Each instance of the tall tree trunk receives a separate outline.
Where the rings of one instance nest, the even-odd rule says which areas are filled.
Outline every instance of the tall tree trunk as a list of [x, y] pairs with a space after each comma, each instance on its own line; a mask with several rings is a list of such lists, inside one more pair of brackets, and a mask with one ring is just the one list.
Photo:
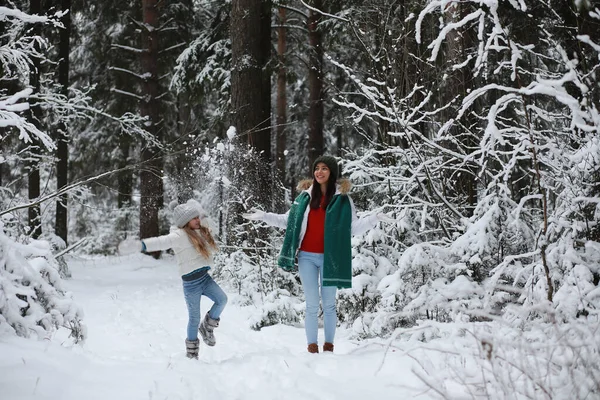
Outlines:
[[[309, 170], [316, 158], [323, 153], [324, 149], [323, 130], [324, 106], [323, 99], [323, 73], [322, 68], [323, 58], [322, 35], [319, 25], [322, 18], [320, 13], [309, 10], [308, 26], [309, 46], [309, 71], [308, 75], [309, 97], [309, 113], [308, 117], [309, 129], [308, 146]], [[312, 0], [312, 6], [319, 10], [323, 10], [322, 0]], [[309, 176], [312, 176], [312, 171], [309, 171]]]
[[[455, 176], [452, 187], [457, 190], [457, 196], [465, 200], [465, 215], [469, 216], [473, 213], [477, 200], [476, 180], [477, 168], [474, 162], [470, 162], [463, 166], [461, 172], [449, 171], [449, 176]], [[467, 30], [463, 32], [456, 31], [450, 32], [447, 37], [448, 49], [448, 65], [458, 64], [467, 58], [467, 53], [473, 46], [472, 32]], [[461, 143], [464, 152], [471, 152], [478, 146], [477, 139], [474, 135], [477, 120], [469, 113], [461, 118], [451, 131], [457, 143]], [[449, 72], [450, 91], [448, 95], [453, 96], [458, 92], [465, 98], [472, 88], [474, 79], [471, 68], [466, 66]], [[447, 5], [452, 19], [461, 20], [470, 12], [469, 5], [457, 2]], [[452, 142], [449, 147], [455, 147]]]
[[[285, 153], [286, 147], [287, 100], [287, 72], [285, 55], [286, 51], [286, 30], [285, 26], [286, 20], [286, 9], [280, 6], [279, 11], [278, 46], [277, 45], [278, 54], [277, 98], [277, 107], [276, 150], [276, 154], [275, 165], [278, 176], [282, 183], [285, 184], [286, 178], [286, 157]], [[277, 196], [277, 207], [278, 211], [283, 211], [284, 196]]]
[[271, 175], [271, 119], [270, 115], [271, 99], [271, 92], [270, 73], [267, 65], [270, 54], [270, 0], [232, 0], [232, 6], [230, 28], [232, 51], [231, 94], [231, 102], [233, 111], [232, 120], [237, 130], [239, 135], [246, 135], [249, 144], [256, 149], [260, 156], [260, 162], [268, 166], [268, 173], [255, 171], [249, 173], [257, 177], [258, 201], [262, 206], [270, 208], [272, 188]]
[[[117, 200], [118, 204], [117, 205], [119, 209], [131, 206], [132, 195], [133, 179], [132, 170], [123, 170], [117, 174], [117, 183], [118, 189]], [[118, 168], [121, 169], [126, 167], [130, 164], [131, 138], [128, 134], [122, 134], [119, 138], [119, 153]]]
[[[61, 88], [61, 93], [68, 98], [69, 78], [69, 64], [71, 21], [71, 0], [61, 0], [61, 10], [66, 13], [61, 20], [64, 26], [60, 31], [58, 81]], [[56, 134], [57, 150], [56, 154], [57, 158], [56, 168], [57, 174], [57, 189], [59, 190], [68, 184], [68, 127], [63, 121], [58, 125]], [[67, 194], [63, 194], [57, 199], [56, 208], [55, 233], [67, 244], [68, 230], [68, 210], [67, 206], [68, 198]]]
[[[143, 14], [142, 45], [143, 50], [141, 58], [142, 73], [146, 76], [142, 85], [141, 115], [149, 119], [146, 128], [160, 143], [163, 138], [157, 126], [160, 119], [159, 106], [158, 60], [159, 52], [158, 22], [159, 18], [158, 5], [159, 0], [142, 0]], [[140, 238], [147, 238], [159, 235], [159, 209], [163, 207], [162, 158], [160, 148], [150, 143], [146, 143], [143, 147], [141, 153], [140, 190], [141, 194], [140, 215]]]
[[[14, 91], [10, 89], [13, 83], [5, 77], [6, 72], [3, 67], [0, 70], [0, 80], [2, 80], [4, 89], [6, 90], [6, 93], [13, 93]], [[0, 162], [0, 186], [4, 186], [4, 176], [7, 171], [6, 166], [4, 162]], [[5, 148], [8, 150], [11, 148], [3, 141], [0, 141], [0, 157], [5, 158], [4, 152]], [[0, 127], [0, 137], [4, 138], [8, 137], [9, 128], [5, 127]], [[5, 20], [0, 20], [0, 32], [5, 32], [8, 24]], [[0, 6], [5, 6], [6, 0], [0, 0]]]
[[193, 191], [191, 181], [193, 178], [191, 170], [194, 157], [196, 157], [192, 151], [196, 149], [192, 142], [192, 135], [198, 132], [192, 131], [191, 118], [190, 95], [186, 92], [178, 94], [177, 102], [178, 118], [177, 122], [179, 141], [180, 145], [183, 147], [175, 160], [176, 176], [177, 198], [179, 203], [184, 203], [193, 197]]
[[[28, 196], [30, 200], [37, 199], [40, 195], [40, 168], [39, 164], [41, 155], [41, 145], [38, 140], [34, 139], [30, 146], [30, 155], [28, 165], [29, 172], [28, 179]], [[41, 214], [40, 205], [35, 205], [28, 208], [28, 224], [30, 228], [30, 233], [33, 238], [37, 238], [42, 234], [41, 221]], [[30, 78], [30, 84], [33, 88], [35, 94], [40, 92], [40, 76], [41, 60], [37, 57], [32, 57], [33, 64], [31, 69]], [[41, 109], [35, 100], [30, 102], [31, 109], [30, 116], [31, 121], [36, 127], [40, 128], [41, 124]], [[30, 0], [30, 6], [29, 13], [33, 15], [37, 15], [41, 14], [41, 0]], [[31, 32], [32, 37], [41, 35], [41, 28], [39, 24], [35, 24]]]

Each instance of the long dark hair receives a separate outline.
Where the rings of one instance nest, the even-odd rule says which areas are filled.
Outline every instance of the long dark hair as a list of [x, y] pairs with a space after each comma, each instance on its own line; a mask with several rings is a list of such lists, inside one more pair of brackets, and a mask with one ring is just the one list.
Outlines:
[[207, 258], [210, 256], [210, 252], [209, 247], [216, 251], [218, 248], [213, 237], [210, 232], [207, 228], [201, 225], [197, 231], [191, 228], [188, 222], [183, 228], [196, 250], [205, 257]]
[[[318, 209], [320, 206], [322, 195], [321, 186], [313, 176], [313, 181], [311, 194], [311, 198], [310, 209]], [[324, 204], [324, 208], [326, 208], [330, 202], [336, 191], [336, 181], [330, 178], [327, 183], [327, 187]]]

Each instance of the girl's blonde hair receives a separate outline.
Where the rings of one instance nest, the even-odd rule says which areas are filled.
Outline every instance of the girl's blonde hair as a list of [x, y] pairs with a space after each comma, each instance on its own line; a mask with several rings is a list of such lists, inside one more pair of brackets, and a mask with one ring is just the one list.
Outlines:
[[206, 258], [210, 257], [209, 246], [213, 251], [218, 249], [213, 237], [210, 232], [207, 228], [201, 225], [198, 230], [191, 229], [187, 223], [183, 228], [193, 245], [196, 250]]

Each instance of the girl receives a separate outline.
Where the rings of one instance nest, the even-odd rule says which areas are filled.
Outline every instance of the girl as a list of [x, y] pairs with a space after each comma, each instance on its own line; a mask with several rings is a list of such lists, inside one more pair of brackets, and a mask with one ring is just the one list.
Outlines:
[[337, 161], [332, 156], [319, 156], [313, 164], [313, 179], [301, 181], [297, 188], [302, 191], [295, 200], [290, 210], [285, 214], [266, 213], [256, 210], [243, 215], [246, 219], [263, 221], [269, 225], [286, 229], [283, 246], [278, 259], [279, 266], [287, 270], [293, 270], [296, 255], [298, 260], [298, 269], [306, 299], [305, 333], [310, 353], [318, 353], [318, 326], [317, 317], [321, 298], [324, 317], [324, 331], [325, 341], [322, 351], [332, 351], [337, 322], [336, 305], [336, 288], [350, 288], [352, 281], [352, 273], [351, 236], [361, 234], [374, 227], [378, 221], [393, 221], [384, 214], [371, 215], [364, 218], [358, 218], [352, 201], [348, 194], [351, 186], [347, 179], [342, 179], [337, 185], [338, 171]]
[[[227, 302], [227, 296], [219, 286], [208, 273], [212, 260], [212, 253], [217, 250], [217, 246], [208, 228], [201, 224], [201, 220], [207, 218], [196, 201], [191, 200], [184, 204], [177, 205], [173, 210], [173, 223], [178, 226], [167, 235], [139, 240], [127, 239], [119, 244], [119, 253], [123, 255], [140, 251], [145, 252], [152, 252], [173, 249], [182, 279], [184, 295], [188, 311], [187, 337], [185, 341], [186, 345], [187, 357], [198, 359], [199, 349], [198, 330], [207, 346], [214, 346], [216, 342], [213, 330], [219, 326], [220, 316]], [[200, 299], [202, 294], [215, 302], [200, 324]]]

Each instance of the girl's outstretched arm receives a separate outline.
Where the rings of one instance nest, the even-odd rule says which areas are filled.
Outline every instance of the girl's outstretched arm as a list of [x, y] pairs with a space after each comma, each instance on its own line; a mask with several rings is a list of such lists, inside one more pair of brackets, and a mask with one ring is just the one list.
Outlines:
[[138, 239], [129, 238], [124, 240], [119, 243], [117, 248], [118, 254], [122, 256], [129, 255], [145, 251], [146, 249], [145, 245], [142, 241]]
[[[150, 252], [161, 251], [169, 249], [175, 247], [177, 242], [181, 241], [182, 236], [180, 231], [174, 231], [167, 235], [143, 239], [142, 241], [145, 246], [145, 252]], [[184, 237], [186, 240], [188, 238]]]

